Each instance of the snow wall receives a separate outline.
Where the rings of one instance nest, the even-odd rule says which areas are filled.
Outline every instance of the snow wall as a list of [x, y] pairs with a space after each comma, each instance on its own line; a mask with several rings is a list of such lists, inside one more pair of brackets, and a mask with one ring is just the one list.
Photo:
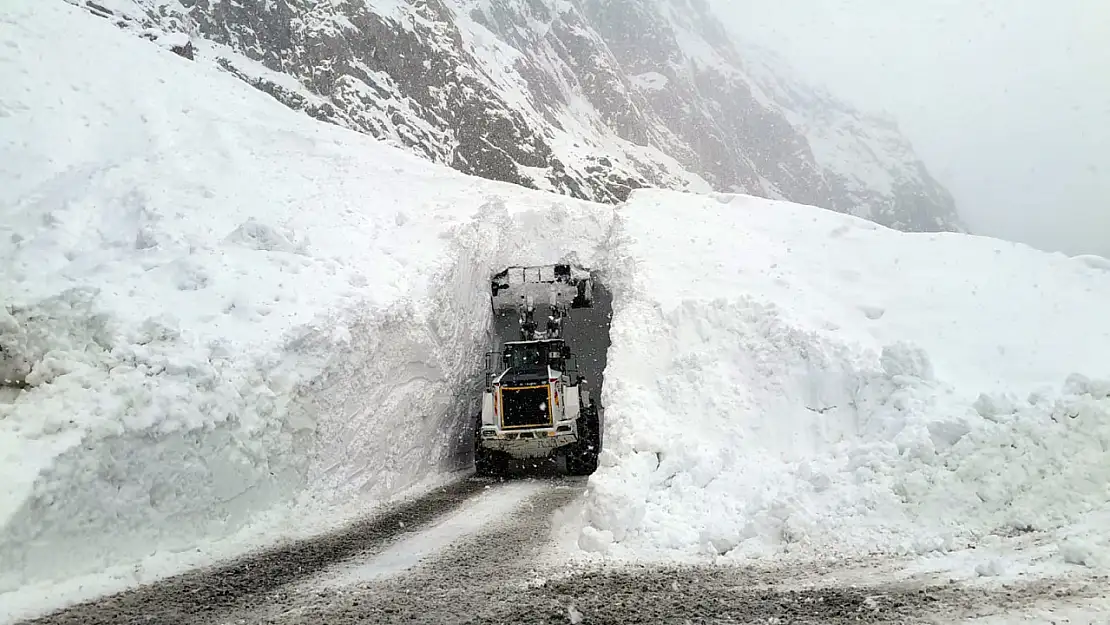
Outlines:
[[[464, 176], [287, 109], [233, 77], [174, 55], [65, 3], [13, 0], [0, 21], [0, 38], [19, 54], [0, 56], [0, 168], [0, 330], [5, 384], [0, 402], [0, 593], [176, 554], [182, 567], [248, 547], [248, 537], [276, 540], [342, 522], [398, 495], [436, 483], [440, 476], [471, 467], [470, 418], [475, 414], [490, 315], [487, 278], [505, 265], [569, 260], [596, 265], [613, 210]], [[127, 572], [128, 581], [142, 581], [165, 570]]]
[[618, 211], [608, 265], [615, 303], [605, 391], [607, 445], [600, 470], [592, 477], [577, 542], [582, 548], [617, 558], [718, 558], [935, 553], [1040, 530], [1086, 554], [1078, 559], [1110, 565], [1110, 416], [1110, 270], [1090, 257], [1068, 258], [993, 239], [952, 234], [905, 234], [837, 213], [741, 196], [695, 197], [660, 191], [639, 191]]
[[644, 190], [617, 211], [466, 177], [294, 112], [204, 63], [187, 61], [62, 2], [11, 1], [0, 18], [0, 36], [18, 56], [0, 56], [0, 288], [3, 379], [0, 404], [0, 598], [115, 567], [133, 584], [168, 570], [129, 568], [132, 563], [172, 560], [181, 567], [342, 522], [410, 489], [420, 489], [469, 464], [467, 423], [489, 320], [485, 277], [505, 265], [570, 260], [600, 268], [612, 292], [614, 316], [603, 394], [607, 451], [586, 495], [577, 544], [610, 557], [742, 557], [790, 553], [929, 552], [960, 547], [990, 535], [1043, 530], [1087, 541], [1079, 554], [1105, 551], [1105, 534], [1076, 535], [1086, 518], [1108, 511], [1108, 406], [1110, 278], [1102, 258], [1068, 259], [981, 237], [904, 234], [817, 209], [736, 196], [698, 197]]

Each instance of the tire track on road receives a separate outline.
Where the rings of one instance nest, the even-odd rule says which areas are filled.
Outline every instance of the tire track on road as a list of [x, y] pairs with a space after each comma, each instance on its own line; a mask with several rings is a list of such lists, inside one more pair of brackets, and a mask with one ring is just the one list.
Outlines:
[[536, 564], [536, 557], [550, 544], [553, 516], [557, 510], [573, 502], [586, 488], [586, 478], [567, 477], [544, 480], [541, 487], [514, 507], [506, 518], [439, 551], [437, 555], [404, 573], [376, 581], [349, 584], [342, 588], [322, 586], [314, 591], [272, 597], [263, 610], [238, 613], [211, 625], [249, 624], [298, 625], [373, 623], [443, 623], [466, 622], [468, 611], [475, 608], [474, 601], [495, 596], [498, 591], [527, 593], [524, 581], [544, 570], [545, 564]]

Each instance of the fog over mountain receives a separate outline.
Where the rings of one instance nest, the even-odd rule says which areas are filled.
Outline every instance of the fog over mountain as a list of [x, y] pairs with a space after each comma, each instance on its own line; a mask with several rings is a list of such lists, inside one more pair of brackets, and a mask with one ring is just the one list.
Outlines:
[[968, 2], [957, 0], [921, 0], [913, 3], [878, 0], [816, 0], [804, 3], [782, 3], [771, 0], [713, 0], [713, 6], [736, 38], [769, 47], [787, 58], [809, 82], [822, 83], [861, 107], [889, 111], [936, 176], [955, 196], [962, 216], [974, 232], [1026, 242], [1042, 249], [1110, 256], [1110, 70], [1110, 7], [1099, 0]]

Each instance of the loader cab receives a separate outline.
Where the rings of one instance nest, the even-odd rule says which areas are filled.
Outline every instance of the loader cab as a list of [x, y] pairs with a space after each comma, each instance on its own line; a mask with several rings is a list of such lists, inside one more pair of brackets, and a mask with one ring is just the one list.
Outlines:
[[566, 362], [571, 356], [569, 348], [562, 339], [513, 342], [505, 344], [502, 359], [502, 367], [507, 370], [519, 370], [549, 367], [561, 372], [566, 371]]
[[506, 384], [546, 382], [551, 371], [556, 371], [573, 380], [577, 374], [577, 368], [573, 360], [573, 355], [563, 339], [543, 339], [531, 341], [516, 341], [503, 344], [503, 352], [492, 352], [487, 354], [486, 367], [486, 388], [492, 390], [494, 383]]

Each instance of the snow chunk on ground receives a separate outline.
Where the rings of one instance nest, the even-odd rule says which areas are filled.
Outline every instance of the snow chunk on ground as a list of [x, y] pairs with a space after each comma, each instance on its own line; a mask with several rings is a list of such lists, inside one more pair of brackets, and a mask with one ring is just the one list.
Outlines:
[[469, 426], [489, 324], [488, 276], [508, 264], [556, 262], [570, 258], [597, 265], [613, 210], [465, 176], [292, 111], [228, 74], [167, 53], [68, 3], [12, 0], [0, 18], [0, 39], [18, 53], [0, 57], [0, 242], [0, 369], [4, 385], [0, 413], [0, 600], [48, 583], [142, 560], [171, 559], [243, 532], [263, 516], [272, 519], [270, 541], [310, 530], [321, 518], [337, 524], [437, 476], [469, 466]]
[[[829, 211], [747, 197], [706, 198], [661, 191], [638, 191], [618, 213], [609, 268], [614, 300], [612, 343], [602, 400], [607, 409], [602, 467], [591, 479], [578, 547], [616, 557], [756, 557], [782, 554], [939, 553], [973, 545], [987, 534], [1008, 537], [1032, 531], [1066, 531], [1110, 503], [1110, 405], [1105, 380], [1110, 379], [1110, 275], [1062, 256], [985, 238], [954, 234], [904, 234]], [[1092, 542], [1064, 549], [1066, 558], [1088, 563]], [[1001, 573], [989, 564], [984, 574]]]

